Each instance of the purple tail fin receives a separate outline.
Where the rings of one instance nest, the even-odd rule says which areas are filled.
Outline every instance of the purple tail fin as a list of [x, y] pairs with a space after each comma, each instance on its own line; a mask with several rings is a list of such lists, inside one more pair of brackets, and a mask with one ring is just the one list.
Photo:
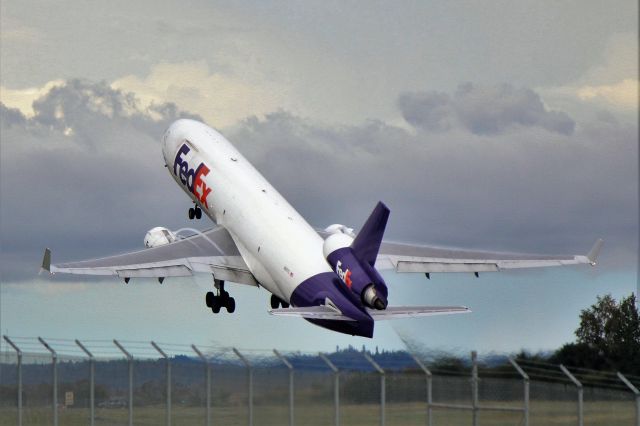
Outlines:
[[382, 241], [390, 211], [383, 202], [378, 203], [358, 234], [352, 243], [351, 247], [356, 255], [360, 260], [368, 263], [369, 265], [374, 266], [379, 249]]

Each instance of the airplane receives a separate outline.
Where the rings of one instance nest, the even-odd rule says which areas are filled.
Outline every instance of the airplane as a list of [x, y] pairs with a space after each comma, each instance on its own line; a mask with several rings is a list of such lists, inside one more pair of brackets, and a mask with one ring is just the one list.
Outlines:
[[162, 137], [162, 151], [166, 168], [176, 182], [189, 196], [195, 205], [187, 210], [189, 219], [201, 219], [203, 211], [218, 227], [184, 237], [161, 226], [149, 230], [144, 239], [145, 249], [98, 259], [51, 265], [51, 250], [46, 248], [41, 269], [54, 273], [116, 276], [128, 283], [131, 278], [154, 277], [161, 283], [168, 277], [184, 277], [199, 273], [212, 274], [215, 292], [206, 292], [205, 303], [216, 315], [224, 307], [229, 314], [235, 311], [236, 303], [224, 286], [226, 282], [262, 287], [271, 293], [269, 314], [304, 318], [314, 324], [337, 332], [364, 337], [373, 337], [375, 321], [390, 319], [449, 314], [469, 313], [470, 309], [464, 306], [388, 306], [389, 291], [378, 270], [394, 270], [399, 273], [423, 273], [429, 280], [432, 273], [465, 272], [476, 274], [518, 268], [594, 264], [604, 241], [598, 239], [588, 254], [563, 256], [479, 252], [388, 242], [382, 240], [391, 210], [383, 203], [378, 203], [358, 233], [339, 223], [320, 230], [314, 229], [223, 135], [200, 121], [181, 119], [172, 123]]

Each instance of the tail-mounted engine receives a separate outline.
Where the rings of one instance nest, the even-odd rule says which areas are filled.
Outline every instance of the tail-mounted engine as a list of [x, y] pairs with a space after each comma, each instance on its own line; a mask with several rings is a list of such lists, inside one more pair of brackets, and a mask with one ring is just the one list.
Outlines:
[[332, 224], [332, 230], [326, 230], [333, 233], [326, 238], [323, 247], [323, 253], [328, 262], [345, 285], [353, 292], [358, 295], [364, 305], [374, 309], [382, 310], [386, 308], [388, 291], [385, 282], [374, 266], [389, 215], [389, 209], [380, 201], [355, 239], [352, 232], [345, 232], [348, 228]]

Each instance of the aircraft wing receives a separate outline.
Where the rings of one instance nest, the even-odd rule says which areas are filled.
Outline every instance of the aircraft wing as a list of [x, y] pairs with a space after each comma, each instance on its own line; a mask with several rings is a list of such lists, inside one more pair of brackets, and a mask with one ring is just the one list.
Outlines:
[[598, 239], [587, 255], [549, 255], [481, 252], [423, 246], [388, 242], [383, 242], [376, 259], [375, 267], [379, 269], [393, 269], [397, 272], [404, 273], [468, 272], [474, 273], [499, 271], [507, 269], [545, 267], [582, 264], [595, 265], [597, 257], [603, 244], [603, 240]]
[[197, 272], [211, 273], [218, 279], [243, 284], [257, 286], [258, 283], [241, 256], [234, 241], [226, 229], [219, 227], [192, 236], [177, 240], [169, 244], [118, 255], [97, 259], [57, 264], [51, 264], [51, 251], [46, 248], [42, 268], [52, 273], [66, 273], [71, 274], [117, 276], [126, 279], [137, 277], [156, 277], [162, 279], [166, 277], [185, 276], [190, 276]]
[[[388, 307], [384, 310], [376, 310], [367, 308], [367, 311], [374, 320], [386, 320], [438, 315], [468, 313], [472, 311], [468, 308], [463, 306], [396, 306], [394, 307]], [[310, 319], [317, 319], [347, 321], [353, 321], [353, 319], [344, 315], [337, 309], [326, 305], [318, 306], [271, 309], [268, 313], [278, 316], [285, 316], [300, 317]]]

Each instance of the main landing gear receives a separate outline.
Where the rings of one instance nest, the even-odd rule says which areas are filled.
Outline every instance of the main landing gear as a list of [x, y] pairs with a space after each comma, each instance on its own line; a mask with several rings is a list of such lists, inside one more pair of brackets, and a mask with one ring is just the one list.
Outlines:
[[289, 308], [290, 305], [282, 300], [278, 297], [274, 295], [271, 295], [270, 304], [272, 309], [277, 309], [280, 305], [284, 308]]
[[228, 313], [233, 313], [235, 310], [235, 299], [230, 296], [228, 292], [224, 290], [224, 281], [220, 280], [214, 279], [214, 285], [216, 289], [216, 295], [212, 292], [207, 292], [205, 299], [207, 307], [211, 308], [212, 312], [216, 314], [219, 313], [222, 307], [226, 308]]
[[188, 210], [188, 216], [190, 220], [197, 219], [201, 219], [202, 215], [202, 211], [199, 206], [196, 205]]

